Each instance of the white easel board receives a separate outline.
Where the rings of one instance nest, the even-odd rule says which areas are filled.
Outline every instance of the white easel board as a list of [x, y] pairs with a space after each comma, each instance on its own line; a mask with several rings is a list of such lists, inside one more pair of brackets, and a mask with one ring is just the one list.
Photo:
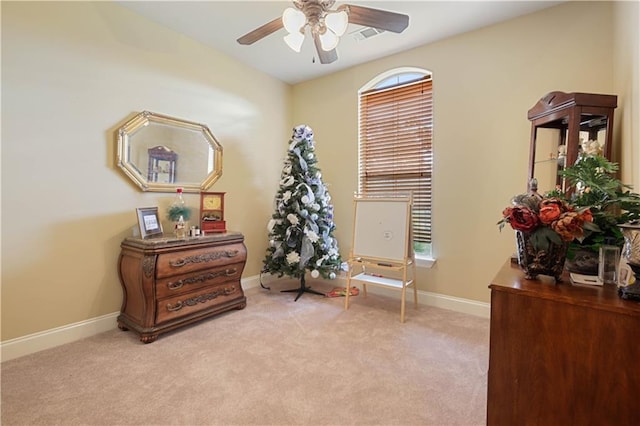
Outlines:
[[385, 259], [400, 262], [404, 262], [410, 255], [410, 249], [411, 197], [390, 197], [386, 198], [374, 197], [354, 197], [354, 228], [352, 250], [353, 257], [361, 257], [375, 259]]

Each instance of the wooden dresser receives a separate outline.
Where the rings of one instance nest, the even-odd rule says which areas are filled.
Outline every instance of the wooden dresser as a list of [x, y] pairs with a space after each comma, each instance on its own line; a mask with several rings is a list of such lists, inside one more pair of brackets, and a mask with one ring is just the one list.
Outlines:
[[597, 287], [572, 285], [565, 274], [563, 284], [527, 280], [518, 266], [507, 261], [490, 285], [491, 293], [490, 351], [488, 378], [487, 425], [640, 425], [640, 408], [638, 404], [640, 393], [640, 303], [620, 299], [614, 286]]
[[117, 319], [119, 329], [138, 332], [141, 342], [149, 343], [155, 341], [160, 334], [232, 309], [242, 309], [247, 305], [240, 281], [246, 260], [246, 249], [243, 235], [239, 233], [225, 233], [179, 240], [168, 238], [144, 239], [129, 237], [122, 242], [118, 265], [119, 275], [123, 290], [123, 300], [121, 312]]

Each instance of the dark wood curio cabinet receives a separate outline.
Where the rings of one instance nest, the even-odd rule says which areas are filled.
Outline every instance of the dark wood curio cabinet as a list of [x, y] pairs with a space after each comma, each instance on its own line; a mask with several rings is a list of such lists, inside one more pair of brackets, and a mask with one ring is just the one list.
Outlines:
[[602, 155], [611, 160], [613, 135], [614, 111], [617, 106], [617, 96], [613, 95], [584, 93], [567, 93], [556, 91], [544, 95], [528, 112], [528, 118], [531, 122], [530, 156], [527, 186], [532, 178], [537, 178], [541, 194], [559, 185], [563, 190], [567, 190], [564, 180], [558, 175], [559, 171], [575, 163], [581, 153], [583, 141], [597, 141], [602, 148]]

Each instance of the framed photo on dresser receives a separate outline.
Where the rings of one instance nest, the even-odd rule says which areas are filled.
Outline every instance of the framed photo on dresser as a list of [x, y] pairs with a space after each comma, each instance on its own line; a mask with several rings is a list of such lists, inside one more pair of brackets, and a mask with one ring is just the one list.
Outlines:
[[163, 235], [162, 225], [158, 213], [158, 207], [145, 207], [136, 209], [137, 213], [138, 223], [140, 231], [140, 235], [142, 239], [157, 237]]

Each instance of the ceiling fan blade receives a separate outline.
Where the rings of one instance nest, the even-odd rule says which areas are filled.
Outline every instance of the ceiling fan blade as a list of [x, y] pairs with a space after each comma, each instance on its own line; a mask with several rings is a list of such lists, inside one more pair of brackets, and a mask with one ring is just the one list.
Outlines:
[[347, 10], [349, 23], [375, 28], [396, 33], [400, 33], [408, 27], [409, 19], [408, 15], [377, 9], [347, 4], [343, 4], [336, 9], [340, 11]]
[[333, 50], [327, 51], [323, 50], [321, 44], [320, 39], [318, 34], [314, 34], [313, 39], [314, 37], [314, 42], [319, 59], [322, 64], [330, 64], [338, 59], [336, 49], [331, 49]]
[[243, 45], [249, 45], [265, 37], [282, 28], [283, 26], [282, 18], [279, 17], [259, 27], [237, 39], [237, 42]]

